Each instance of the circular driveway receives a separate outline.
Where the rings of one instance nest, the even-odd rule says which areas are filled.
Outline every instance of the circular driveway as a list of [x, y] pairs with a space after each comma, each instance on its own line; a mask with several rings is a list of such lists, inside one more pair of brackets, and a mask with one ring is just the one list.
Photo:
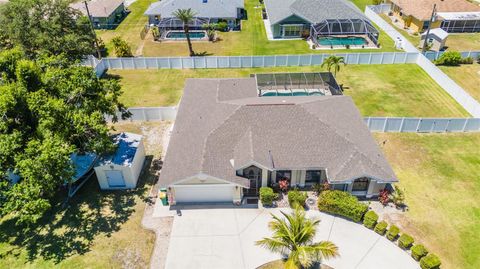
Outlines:
[[[280, 258], [280, 256], [255, 245], [255, 241], [271, 235], [267, 223], [272, 219], [270, 214], [280, 215], [280, 210], [287, 211], [291, 209], [256, 209], [234, 208], [191, 208], [182, 210], [182, 216], [175, 216], [171, 235], [166, 263], [166, 269], [181, 268], [232, 268], [253, 269], [265, 263]], [[333, 242], [339, 247], [340, 257], [323, 262], [336, 269], [345, 268], [386, 268], [395, 269], [419, 268], [418, 263], [392, 242], [361, 225], [316, 211], [308, 211], [307, 216], [321, 219], [315, 241], [328, 240]], [[156, 244], [166, 243], [157, 240]]]

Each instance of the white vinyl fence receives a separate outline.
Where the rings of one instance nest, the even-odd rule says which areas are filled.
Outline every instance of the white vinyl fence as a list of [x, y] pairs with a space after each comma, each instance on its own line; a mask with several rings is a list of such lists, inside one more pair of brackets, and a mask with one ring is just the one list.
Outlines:
[[[433, 133], [456, 132], [480, 132], [480, 118], [407, 118], [385, 117], [365, 117], [364, 120], [367, 125], [372, 132], [402, 132]], [[125, 121], [174, 121], [177, 114], [177, 107], [136, 107], [127, 109], [132, 113], [132, 117]]]
[[[433, 61], [437, 59], [443, 54], [446, 52], [444, 51], [435, 52], [433, 51], [428, 51], [424, 53], [425, 57], [429, 59], [431, 61]], [[480, 51], [468, 51], [466, 52], [460, 52], [463, 58], [470, 57], [471, 57], [475, 60], [479, 58], [480, 56]]]
[[[132, 115], [131, 117], [125, 120], [121, 120], [121, 113], [118, 114], [119, 121], [174, 121], [176, 117], [177, 113], [177, 107], [135, 107], [127, 109]], [[107, 120], [111, 120], [109, 117]]]
[[[192, 69], [215, 68], [247, 68], [270, 67], [320, 66], [325, 59], [333, 54], [305, 54], [306, 55], [283, 55], [261, 56], [217, 56], [195, 57], [142, 57], [120, 58], [103, 58], [98, 65], [103, 64], [97, 70], [106, 69]], [[348, 53], [334, 54], [337, 56], [342, 56], [347, 64], [395, 64], [416, 63], [417, 57], [417, 53], [396, 52], [380, 52], [378, 53]]]
[[458, 132], [480, 132], [480, 118], [408, 118], [386, 117], [366, 117], [364, 119], [371, 132], [403, 132], [426, 133], [435, 133]]

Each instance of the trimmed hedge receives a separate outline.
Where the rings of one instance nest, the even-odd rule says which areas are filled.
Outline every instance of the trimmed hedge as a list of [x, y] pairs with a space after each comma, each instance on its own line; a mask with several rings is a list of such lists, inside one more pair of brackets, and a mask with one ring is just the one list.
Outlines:
[[390, 229], [388, 231], [386, 236], [390, 241], [394, 241], [398, 235], [400, 231], [398, 227], [394, 225], [391, 225]]
[[439, 258], [435, 254], [429, 253], [424, 257], [420, 259], [420, 267], [423, 269], [436, 269], [440, 268], [441, 262]]
[[374, 229], [375, 232], [381, 235], [385, 235], [386, 230], [388, 225], [387, 222], [383, 221], [377, 223]]
[[428, 254], [428, 250], [422, 245], [421, 244], [417, 244], [412, 247], [411, 248], [411, 256], [417, 261], [418, 261], [422, 258]]
[[306, 203], [306, 198], [307, 200], [308, 196], [306, 192], [297, 191], [299, 190], [295, 189], [288, 192], [288, 201], [290, 205], [292, 208], [296, 206], [294, 205], [297, 204], [303, 207], [304, 207]]
[[326, 190], [321, 193], [318, 198], [318, 207], [320, 211], [342, 216], [352, 220], [356, 222], [361, 222], [362, 218], [369, 208], [366, 204], [360, 203], [356, 197], [346, 192], [335, 190]]
[[378, 216], [375, 212], [370, 210], [364, 215], [364, 219], [363, 222], [364, 226], [370, 229], [373, 229], [375, 226], [377, 222], [379, 217]]
[[268, 187], [261, 187], [259, 192], [260, 194], [260, 199], [263, 205], [267, 206], [271, 206], [272, 205], [274, 200], [277, 198], [277, 194], [275, 194], [272, 188]]
[[399, 237], [398, 241], [398, 245], [403, 249], [405, 249], [407, 250], [413, 245], [414, 241], [413, 237], [405, 233], [404, 233]]

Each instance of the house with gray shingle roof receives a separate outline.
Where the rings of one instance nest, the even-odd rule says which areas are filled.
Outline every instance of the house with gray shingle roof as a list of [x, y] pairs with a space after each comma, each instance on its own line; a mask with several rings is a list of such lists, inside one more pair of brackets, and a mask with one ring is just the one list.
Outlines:
[[351, 1], [345, 0], [265, 0], [265, 5], [267, 20], [265, 25], [269, 28], [267, 32], [271, 32], [272, 38], [310, 38], [315, 45], [320, 46], [365, 46], [378, 44], [378, 32], [368, 19]]
[[[73, 8], [78, 10], [87, 17], [89, 12], [91, 17], [92, 23], [95, 29], [115, 29], [128, 13], [125, 7], [124, 0], [94, 0], [92, 1], [88, 1], [86, 7], [84, 2], [77, 2], [70, 5]], [[88, 5], [88, 13], [87, 11], [87, 7]]]
[[241, 203], [247, 197], [257, 197], [261, 186], [274, 186], [282, 179], [288, 180], [291, 186], [308, 187], [316, 183], [329, 183], [335, 189], [348, 191], [356, 195], [369, 197], [377, 195], [388, 183], [396, 182], [397, 178], [369, 131], [351, 98], [346, 96], [326, 95], [294, 96], [262, 96], [255, 77], [238, 79], [188, 79], [180, 104], [159, 181], [161, 186], [169, 189], [171, 203], [226, 202]]
[[245, 13], [243, 0], [163, 0], [151, 4], [144, 14], [148, 16], [150, 25], [157, 25], [161, 28], [166, 28], [166, 30], [183, 30], [183, 24], [172, 14], [179, 9], [191, 9], [195, 12], [196, 16], [190, 26], [191, 29], [195, 30], [200, 30], [203, 24], [210, 23], [226, 22], [231, 29], [239, 29], [240, 21], [243, 17]]

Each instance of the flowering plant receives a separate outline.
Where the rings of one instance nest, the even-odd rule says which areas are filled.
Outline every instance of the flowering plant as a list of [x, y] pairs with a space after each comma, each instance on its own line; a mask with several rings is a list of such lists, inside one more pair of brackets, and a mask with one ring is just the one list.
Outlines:
[[279, 182], [279, 186], [280, 190], [284, 192], [288, 191], [289, 183], [287, 179], [285, 178], [281, 179]]

